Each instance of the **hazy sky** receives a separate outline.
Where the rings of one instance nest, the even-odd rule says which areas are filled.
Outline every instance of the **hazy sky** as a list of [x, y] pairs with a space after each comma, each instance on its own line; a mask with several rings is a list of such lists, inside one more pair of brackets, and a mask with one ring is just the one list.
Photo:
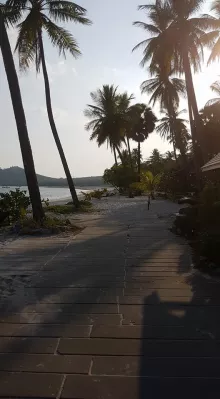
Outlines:
[[[146, 79], [148, 75], [146, 71], [139, 67], [141, 52], [132, 53], [131, 49], [146, 36], [141, 30], [132, 26], [133, 20], [144, 20], [145, 16], [143, 12], [136, 10], [140, 0], [78, 0], [78, 3], [88, 10], [88, 16], [93, 22], [93, 26], [87, 27], [71, 24], [65, 26], [71, 31], [78, 42], [83, 55], [77, 60], [69, 57], [65, 60], [59, 57], [57, 52], [45, 38], [45, 50], [51, 85], [52, 103], [58, 130], [71, 171], [74, 176], [89, 176], [102, 174], [105, 168], [110, 167], [113, 163], [113, 157], [110, 151], [105, 146], [98, 148], [96, 143], [89, 140], [89, 133], [84, 130], [86, 119], [83, 114], [86, 104], [90, 102], [90, 93], [104, 84], [114, 84], [119, 86], [120, 90], [135, 94], [137, 102], [148, 102], [147, 96], [141, 96], [139, 88], [142, 81]], [[46, 112], [43, 80], [40, 74], [37, 78], [34, 68], [24, 75], [19, 72], [19, 77], [30, 137], [37, 173], [55, 177], [65, 176], [49, 125]], [[22, 166], [22, 162], [10, 97], [3, 64], [0, 57], [0, 162], [0, 167]], [[203, 73], [195, 77], [195, 85], [200, 108], [213, 96], [209, 89], [210, 84], [216, 80], [220, 74], [220, 65], [212, 65], [208, 69], [204, 67]], [[155, 147], [164, 152], [169, 149], [169, 145], [161, 140], [158, 135], [152, 134], [150, 138], [142, 145], [143, 157], [146, 158]], [[13, 48], [16, 40], [16, 31], [9, 30], [9, 35]], [[211, 2], [207, 0], [204, 11], [208, 11]], [[155, 108], [158, 117], [160, 116]]]

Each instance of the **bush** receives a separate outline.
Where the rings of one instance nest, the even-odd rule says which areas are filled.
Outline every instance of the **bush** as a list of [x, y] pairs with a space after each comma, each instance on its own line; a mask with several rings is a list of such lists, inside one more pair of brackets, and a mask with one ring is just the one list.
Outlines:
[[133, 195], [134, 194], [136, 196], [141, 196], [143, 193], [144, 195], [145, 189], [143, 186], [143, 183], [139, 182], [134, 182], [136, 183], [132, 183], [130, 186], [130, 189]]
[[137, 172], [134, 171], [131, 167], [127, 166], [120, 165], [118, 166], [114, 165], [111, 169], [107, 169], [105, 170], [103, 178], [105, 183], [109, 184], [114, 187], [118, 189], [119, 191], [123, 193], [124, 192], [129, 191], [130, 185], [138, 181], [138, 177]]
[[58, 214], [64, 214], [62, 215], [71, 214], [75, 211], [75, 209], [73, 205], [54, 205], [52, 206], [47, 206], [46, 211]]
[[192, 237], [195, 233], [197, 229], [198, 219], [198, 209], [195, 205], [195, 207], [188, 207], [180, 209], [180, 210], [178, 214], [176, 214], [176, 218], [174, 222], [174, 230], [181, 234], [188, 237]]
[[197, 251], [199, 252], [200, 256], [206, 257], [212, 262], [216, 263], [219, 268], [220, 258], [220, 250], [219, 252], [220, 244], [220, 233], [218, 229], [216, 230], [209, 230], [201, 232], [198, 237], [197, 246]]
[[202, 204], [207, 205], [212, 205], [217, 202], [220, 201], [220, 186], [219, 184], [215, 184], [211, 182], [208, 182], [205, 186], [200, 195], [200, 200]]
[[67, 219], [62, 219], [54, 217], [48, 217], [48, 216], [40, 223], [37, 222], [31, 218], [24, 218], [19, 224], [19, 226], [15, 226], [14, 230], [17, 232], [22, 235], [47, 234], [53, 234], [67, 231], [78, 232], [82, 230], [82, 229], [76, 226], [72, 225], [70, 221]]
[[20, 189], [16, 189], [15, 191], [11, 191], [8, 193], [0, 193], [0, 212], [3, 214], [7, 214], [9, 218], [9, 220], [14, 221], [19, 219], [25, 217], [26, 213], [27, 213], [27, 209], [30, 204], [30, 198], [26, 195], [26, 191], [20, 191]]

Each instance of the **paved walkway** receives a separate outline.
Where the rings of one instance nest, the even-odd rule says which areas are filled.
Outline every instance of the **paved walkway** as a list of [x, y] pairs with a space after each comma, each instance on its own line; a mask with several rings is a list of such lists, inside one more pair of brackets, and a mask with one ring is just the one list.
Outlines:
[[165, 201], [155, 201], [148, 213], [145, 199], [131, 200], [102, 200], [99, 205], [104, 211], [91, 216], [84, 216], [86, 228], [76, 237], [25, 238], [14, 241], [0, 249], [1, 296], [0, 327], [0, 398], [15, 398], [130, 399], [191, 398], [195, 399], [220, 398], [220, 285], [214, 281], [192, 272], [190, 250], [185, 241], [168, 232], [169, 215], [176, 210], [176, 205]]

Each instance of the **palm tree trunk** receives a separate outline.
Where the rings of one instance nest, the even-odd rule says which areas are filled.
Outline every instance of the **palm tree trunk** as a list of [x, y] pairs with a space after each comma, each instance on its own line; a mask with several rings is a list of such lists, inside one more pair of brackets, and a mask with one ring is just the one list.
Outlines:
[[[192, 75], [190, 63], [187, 50], [183, 53], [183, 58], [185, 77], [186, 85], [188, 101], [191, 129], [192, 138], [194, 155], [195, 170], [197, 183], [198, 188], [200, 188], [201, 172], [200, 165], [201, 167], [201, 150], [200, 141], [198, 136], [198, 132], [201, 126], [201, 122], [199, 114], [198, 107], [196, 99], [194, 87]], [[192, 118], [194, 114], [194, 119]]]
[[129, 156], [131, 169], [133, 169], [132, 154], [131, 155], [130, 141], [128, 136], [126, 137], [127, 141], [127, 144]]
[[[176, 146], [175, 133], [175, 131], [172, 125], [171, 127], [171, 131], [172, 141], [174, 152], [174, 156], [176, 161], [177, 161]], [[176, 118], [174, 107], [172, 103], [170, 105], [169, 103], [168, 109], [169, 107], [168, 112], [170, 120], [174, 122], [175, 116]], [[173, 123], [172, 124], [173, 126]]]
[[113, 150], [115, 162], [115, 165], [118, 166], [117, 156], [115, 147], [113, 144]]
[[73, 181], [67, 162], [62, 146], [57, 130], [54, 119], [51, 102], [50, 88], [48, 75], [46, 66], [44, 50], [42, 37], [42, 33], [40, 31], [39, 34], [39, 40], [42, 63], [42, 66], [44, 78], [45, 86], [46, 101], [47, 109], [48, 116], [52, 132], [57, 146], [58, 150], [63, 166], [66, 176], [70, 191], [72, 197], [73, 203], [76, 207], [79, 207], [79, 202]]
[[115, 147], [115, 148], [117, 151], [122, 164], [123, 164], [123, 157], [119, 148], [116, 144]]
[[140, 177], [141, 173], [141, 145], [139, 141], [138, 144], [138, 180], [140, 183], [141, 179], [141, 175]]
[[42, 221], [44, 215], [38, 183], [36, 174], [31, 146], [29, 139], [25, 115], [23, 107], [20, 89], [9, 40], [5, 26], [3, 16], [0, 9], [0, 43], [4, 65], [6, 73], [14, 111], [20, 145], [26, 178], [33, 212], [33, 218], [37, 221]]

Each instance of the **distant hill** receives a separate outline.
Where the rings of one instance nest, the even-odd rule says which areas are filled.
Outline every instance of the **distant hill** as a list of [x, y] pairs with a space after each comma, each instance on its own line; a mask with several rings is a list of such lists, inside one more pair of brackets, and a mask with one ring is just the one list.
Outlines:
[[[0, 169], [0, 186], [27, 186], [25, 174], [23, 169], [19, 167], [11, 167], [6, 169]], [[101, 176], [96, 176], [94, 177], [90, 177], [74, 178], [74, 182], [77, 187], [95, 187], [104, 186], [103, 180]], [[62, 178], [53, 178], [37, 174], [37, 178], [38, 180], [39, 186], [56, 187], [66, 187], [67, 183], [66, 179]]]

